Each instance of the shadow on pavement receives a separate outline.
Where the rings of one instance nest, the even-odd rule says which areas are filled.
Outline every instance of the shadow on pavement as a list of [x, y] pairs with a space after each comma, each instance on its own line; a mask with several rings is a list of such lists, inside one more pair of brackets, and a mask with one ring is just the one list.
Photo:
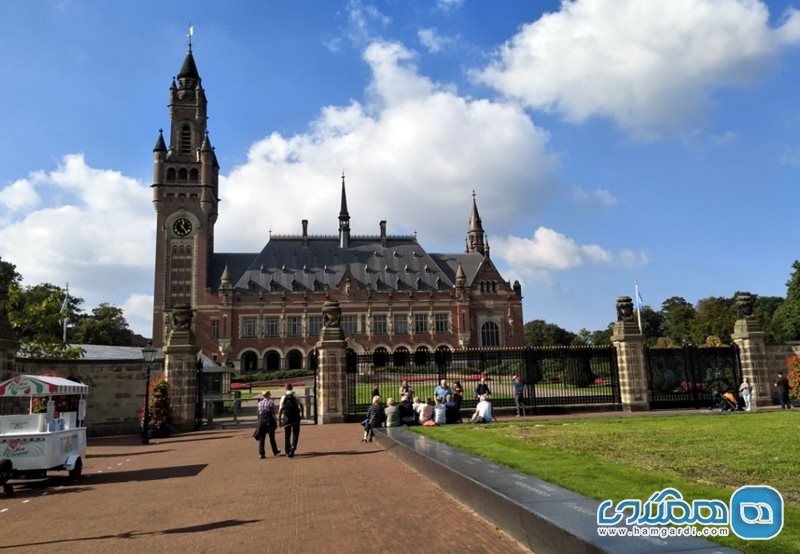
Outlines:
[[85, 458], [112, 458], [134, 456], [169, 452], [173, 450], [169, 449], [162, 449], [160, 450], [148, 450], [136, 452], [122, 452], [118, 453], [98, 454], [87, 454]]
[[102, 473], [97, 473], [86, 475], [82, 478], [82, 482], [88, 484], [93, 485], [107, 483], [117, 483], [133, 481], [146, 481], [187, 477], [194, 477], [207, 467], [207, 464], [206, 464], [154, 468], [131, 471], [125, 471]]
[[299, 453], [294, 456], [299, 458], [306, 457], [316, 457], [338, 455], [342, 455], [346, 456], [353, 455], [357, 455], [376, 454], [384, 451], [382, 450], [371, 450], [367, 451], [357, 450], [348, 450], [346, 451], [333, 451], [315, 452]]
[[223, 520], [221, 521], [187, 527], [154, 531], [132, 532], [102, 535], [87, 537], [80, 537], [65, 539], [4, 545], [0, 545], [0, 549], [6, 549], [37, 546], [53, 545], [65, 543], [97, 540], [120, 539], [134, 539], [141, 536], [201, 532], [224, 528], [240, 526], [259, 522], [263, 520]]
[[181, 438], [167, 438], [151, 439], [151, 442], [155, 444], [170, 444], [186, 442], [198, 442], [203, 441], [218, 440], [238, 436], [231, 434], [229, 435], [219, 435], [211, 437], [195, 438], [190, 436], [182, 435]]

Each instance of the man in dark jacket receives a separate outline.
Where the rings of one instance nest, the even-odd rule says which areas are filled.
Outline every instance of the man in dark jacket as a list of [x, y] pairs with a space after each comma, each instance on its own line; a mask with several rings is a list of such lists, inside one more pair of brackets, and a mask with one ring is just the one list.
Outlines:
[[777, 381], [775, 385], [777, 391], [778, 399], [781, 405], [782, 409], [790, 409], [791, 407], [789, 396], [789, 382], [786, 376], [779, 372]]
[[292, 383], [286, 384], [286, 391], [280, 402], [279, 413], [279, 420], [283, 424], [285, 432], [285, 448], [287, 457], [293, 458], [298, 444], [300, 429], [300, 425], [303, 415], [303, 406], [295, 396]]

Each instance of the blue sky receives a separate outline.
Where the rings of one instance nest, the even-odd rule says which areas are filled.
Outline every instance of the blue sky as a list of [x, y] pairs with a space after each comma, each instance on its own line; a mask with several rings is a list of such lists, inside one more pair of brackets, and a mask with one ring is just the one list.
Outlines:
[[182, 65], [188, 24], [194, 25], [194, 53], [209, 101], [209, 130], [222, 168], [220, 217], [217, 226], [217, 251], [258, 251], [273, 233], [300, 233], [300, 219], [309, 219], [311, 233], [332, 233], [336, 230], [339, 175], [345, 170], [354, 233], [378, 233], [378, 220], [387, 219], [390, 233], [418, 232], [419, 241], [430, 251], [462, 251], [473, 188], [492, 247], [492, 257], [508, 278], [522, 280], [525, 320], [544, 319], [572, 330], [602, 328], [613, 319], [615, 297], [631, 294], [638, 278], [645, 302], [656, 307], [673, 294], [691, 300], [743, 290], [782, 297], [796, 251], [795, 209], [800, 163], [800, 105], [796, 99], [800, 66], [800, 17], [790, 3], [729, 0], [580, 0], [573, 2], [456, 1], [138, 2], [4, 0], [0, 8], [0, 257], [15, 263], [29, 285], [44, 281], [69, 285], [90, 307], [105, 301], [123, 306], [134, 330], [149, 335], [155, 218], [150, 201], [152, 149], [159, 127], [168, 127], [167, 97], [170, 80]]

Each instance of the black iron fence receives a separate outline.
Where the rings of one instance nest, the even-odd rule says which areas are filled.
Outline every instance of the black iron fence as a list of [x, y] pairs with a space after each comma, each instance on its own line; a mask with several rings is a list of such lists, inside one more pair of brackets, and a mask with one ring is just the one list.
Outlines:
[[514, 406], [514, 377], [520, 374], [525, 385], [526, 406], [535, 411], [540, 407], [594, 404], [620, 404], [619, 380], [615, 348], [609, 347], [551, 347], [535, 348], [446, 350], [409, 352], [405, 350], [359, 354], [347, 351], [347, 415], [353, 417], [365, 413], [372, 399], [372, 391], [377, 388], [385, 402], [389, 397], [399, 402], [401, 384], [405, 379], [415, 395], [424, 400], [434, 397], [434, 390], [443, 378], [450, 387], [459, 386], [463, 389], [462, 409], [473, 409], [477, 402], [476, 388], [483, 377], [489, 388], [491, 401], [494, 407]]
[[734, 345], [721, 347], [705, 347], [687, 346], [680, 348], [646, 348], [646, 356], [649, 375], [652, 408], [702, 407], [712, 407], [715, 391], [720, 394], [729, 391], [736, 394], [741, 380], [741, 374], [738, 348]]

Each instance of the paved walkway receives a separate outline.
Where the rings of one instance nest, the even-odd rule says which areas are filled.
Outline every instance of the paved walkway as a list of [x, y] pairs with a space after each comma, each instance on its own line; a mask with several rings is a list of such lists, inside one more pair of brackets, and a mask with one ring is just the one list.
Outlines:
[[139, 445], [137, 436], [91, 440], [82, 480], [72, 484], [63, 477], [49, 478], [37, 488], [17, 485], [15, 497], [0, 497], [0, 552], [129, 552], [320, 552], [363, 553], [383, 551], [462, 552], [526, 552], [518, 544], [374, 444], [360, 444], [361, 428], [358, 424], [303, 426], [297, 455], [292, 460], [285, 457], [259, 459], [250, 428], [202, 431]]

